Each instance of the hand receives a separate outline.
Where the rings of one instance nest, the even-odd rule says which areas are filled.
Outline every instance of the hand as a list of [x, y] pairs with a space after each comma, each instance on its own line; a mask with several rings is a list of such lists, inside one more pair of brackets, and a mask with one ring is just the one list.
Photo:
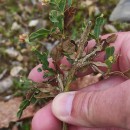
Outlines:
[[[56, 97], [52, 102], [37, 112], [34, 117], [32, 123], [32, 130], [62, 130], [62, 125], [61, 121], [63, 121], [69, 124], [69, 130], [89, 130], [94, 129], [94, 130], [119, 129], [130, 129], [130, 80], [127, 80], [122, 77], [118, 76], [113, 76], [105, 80], [99, 82], [81, 90], [72, 92], [62, 93], [57, 96]], [[112, 43], [112, 46], [114, 46], [116, 50], [115, 52], [116, 54], [120, 54], [119, 58], [116, 64], [114, 65], [113, 70], [124, 71], [130, 69], [130, 32], [125, 32], [121, 33], [118, 33], [118, 37], [115, 43]], [[42, 74], [37, 72], [37, 70], [38, 66], [37, 66], [30, 72], [29, 77], [31, 79], [36, 82], [40, 82], [42, 79]], [[103, 61], [103, 55], [102, 53], [98, 59], [98, 60]], [[95, 41], [90, 41], [90, 49], [93, 45]], [[50, 60], [50, 67], [53, 67], [53, 65]], [[102, 36], [105, 37], [107, 36]], [[65, 62], [67, 61], [62, 61]]]

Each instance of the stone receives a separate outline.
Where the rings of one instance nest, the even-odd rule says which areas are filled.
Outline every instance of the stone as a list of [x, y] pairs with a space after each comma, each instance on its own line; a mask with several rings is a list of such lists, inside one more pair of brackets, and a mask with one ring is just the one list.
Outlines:
[[120, 0], [119, 4], [118, 4], [112, 13], [110, 17], [110, 21], [119, 21], [126, 22], [130, 22], [130, 0]]
[[0, 93], [2, 93], [9, 89], [10, 89], [13, 84], [13, 81], [11, 77], [10, 76], [0, 81]]
[[17, 77], [20, 71], [24, 69], [20, 66], [16, 66], [12, 68], [10, 72], [10, 75], [14, 77]]
[[11, 30], [16, 31], [20, 30], [21, 28], [21, 26], [16, 22], [15, 21], [12, 25]]
[[13, 48], [15, 47], [9, 47], [11, 48], [7, 48], [5, 51], [8, 55], [10, 57], [14, 58], [18, 56], [19, 54], [19, 52], [18, 51]]
[[37, 20], [32, 20], [30, 21], [28, 26], [31, 27], [35, 27], [37, 24], [38, 26], [39, 20], [35, 19]]
[[106, 24], [104, 27], [106, 31], [108, 31], [110, 33], [116, 33], [117, 31], [117, 30], [114, 26], [110, 24]]

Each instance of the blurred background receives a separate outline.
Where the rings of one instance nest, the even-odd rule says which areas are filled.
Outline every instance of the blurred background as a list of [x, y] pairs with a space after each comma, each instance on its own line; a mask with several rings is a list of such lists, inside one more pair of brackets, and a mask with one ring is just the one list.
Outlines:
[[[16, 113], [24, 94], [23, 89], [19, 80], [22, 75], [22, 78], [27, 77], [31, 69], [37, 65], [38, 63], [37, 59], [31, 51], [31, 48], [25, 43], [19, 42], [19, 35], [24, 34], [29, 34], [34, 31], [40, 28], [50, 28], [51, 24], [49, 21], [48, 14], [49, 8], [46, 6], [42, 6], [38, 0], [0, 0], [0, 130], [30, 130], [30, 121], [33, 116], [35, 112], [38, 108], [31, 106], [25, 111], [23, 116], [21, 120], [16, 119]], [[113, 33], [121, 31], [130, 31], [130, 17], [127, 16], [128, 15], [130, 16], [130, 14], [124, 12], [127, 11], [128, 13], [128, 9], [124, 7], [129, 0], [121, 0], [119, 4], [119, 0], [79, 0], [75, 0], [74, 5], [77, 9], [76, 14], [74, 18], [74, 22], [71, 29], [70, 34], [72, 39], [75, 40], [80, 36], [81, 27], [83, 23], [84, 19], [95, 21], [96, 17], [103, 13], [106, 20], [105, 24], [103, 28], [102, 34]], [[51, 50], [58, 41], [45, 39], [41, 41], [36, 41], [36, 45], [38, 46], [40, 50], [44, 51], [45, 50]]]

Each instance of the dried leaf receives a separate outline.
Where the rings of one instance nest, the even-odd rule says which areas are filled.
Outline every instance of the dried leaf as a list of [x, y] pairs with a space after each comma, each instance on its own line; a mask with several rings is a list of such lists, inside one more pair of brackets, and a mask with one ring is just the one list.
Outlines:
[[69, 55], [75, 54], [73, 53], [76, 51], [76, 47], [72, 42], [71, 44], [70, 40], [67, 40], [55, 46], [52, 50], [51, 55], [54, 60], [54, 61], [58, 61], [63, 57], [65, 53]]
[[65, 29], [67, 29], [69, 25], [73, 22], [75, 13], [76, 13], [76, 9], [77, 8], [71, 7], [67, 9], [66, 10], [64, 14], [64, 23]]
[[[17, 112], [18, 110], [22, 99], [20, 98], [15, 98], [13, 99], [12, 99], [7, 102], [0, 102], [0, 107], [1, 105], [0, 110], [0, 128], [7, 128], [11, 122], [16, 122], [20, 120], [17, 118]], [[35, 110], [33, 106], [34, 105], [30, 105], [23, 113], [22, 118], [21, 116], [21, 120], [23, 119], [32, 117], [34, 114]]]
[[40, 92], [38, 95], [35, 95], [35, 98], [40, 99], [48, 98], [52, 98], [56, 96], [57, 95], [50, 95], [48, 92], [47, 94], [45, 93]]
[[98, 62], [92, 62], [92, 64], [96, 65], [98, 67], [107, 67], [106, 63]]
[[122, 73], [129, 78], [130, 78], [130, 69], [124, 72]]
[[113, 34], [109, 36], [106, 40], [107, 43], [114, 43], [116, 41], [117, 37], [117, 35], [115, 34]]

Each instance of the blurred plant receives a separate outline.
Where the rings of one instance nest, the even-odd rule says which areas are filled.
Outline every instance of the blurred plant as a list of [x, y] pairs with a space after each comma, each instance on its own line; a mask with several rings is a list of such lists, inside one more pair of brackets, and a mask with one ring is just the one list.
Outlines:
[[[31, 86], [28, 87], [28, 91], [26, 95], [26, 99], [21, 103], [18, 113], [18, 117], [20, 118], [24, 109], [32, 103], [44, 98], [51, 98], [55, 97], [58, 93], [70, 91], [70, 88], [72, 81], [77, 79], [78, 78], [77, 74], [82, 72], [82, 73], [87, 71], [89, 67], [90, 68], [92, 69], [95, 74], [99, 73], [104, 77], [108, 77], [111, 73], [110, 71], [114, 62], [116, 61], [116, 57], [114, 53], [115, 49], [114, 47], [110, 47], [109, 44], [115, 42], [117, 35], [113, 34], [109, 36], [105, 39], [100, 38], [101, 30], [101, 29], [104, 24], [105, 19], [104, 21], [103, 15], [99, 16], [96, 20], [94, 24], [94, 31], [92, 31], [92, 23], [91, 21], [85, 22], [87, 21], [84, 22], [82, 27], [81, 28], [83, 32], [81, 35], [80, 39], [77, 41], [71, 40], [71, 36], [67, 35], [69, 30], [68, 29], [71, 24], [72, 24], [74, 15], [75, 15], [76, 9], [76, 8], [72, 6], [72, 0], [41, 0], [42, 4], [50, 6], [50, 10], [49, 17], [53, 25], [53, 28], [49, 30], [50, 29], [45, 29], [43, 28], [36, 31], [29, 35], [28, 37], [25, 35], [20, 36], [20, 41], [25, 41], [31, 45], [31, 43], [35, 41], [36, 39], [47, 38], [54, 38], [60, 40], [59, 44], [55, 46], [51, 52], [52, 53], [44, 52], [39, 52], [36, 47], [32, 47], [32, 51], [35, 53], [38, 58], [42, 66], [36, 70], [40, 73], [44, 73], [43, 79], [44, 79], [42, 83], [31, 83]], [[106, 54], [104, 58], [105, 60], [104, 62], [96, 61], [93, 60], [98, 56], [99, 53], [105, 51]], [[95, 39], [95, 44], [93, 48], [91, 48], [91, 50], [86, 52], [85, 49], [89, 45], [88, 41], [91, 39]], [[71, 66], [64, 65], [60, 62], [63, 58], [67, 59], [70, 65]], [[53, 69], [49, 67], [49, 62], [48, 60], [49, 56], [53, 61], [54, 67]], [[67, 127], [64, 123], [63, 130], [67, 130]], [[102, 71], [102, 67], [106, 68], [107, 71]], [[26, 86], [28, 82], [24, 82], [25, 86]]]

